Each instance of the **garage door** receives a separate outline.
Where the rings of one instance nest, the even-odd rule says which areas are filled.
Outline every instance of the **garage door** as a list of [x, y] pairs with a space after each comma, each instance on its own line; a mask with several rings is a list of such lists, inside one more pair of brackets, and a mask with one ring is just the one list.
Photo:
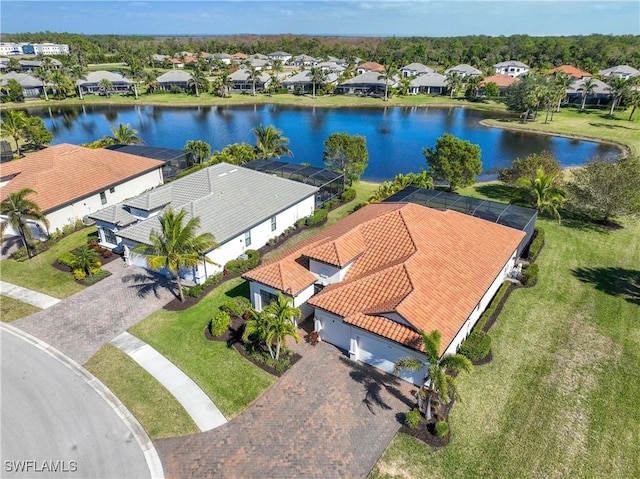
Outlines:
[[350, 346], [351, 328], [350, 326], [344, 324], [341, 320], [328, 318], [322, 318], [320, 321], [322, 325], [320, 332], [320, 336], [322, 340], [332, 344], [344, 350], [348, 351]]
[[[356, 339], [358, 346], [358, 350], [357, 359], [365, 363], [392, 374], [395, 363], [399, 358], [408, 356], [407, 352], [389, 343], [370, 336], [360, 335], [356, 335]], [[401, 371], [400, 376], [402, 379], [417, 385], [421, 385], [426, 372], [426, 367], [417, 372]]]

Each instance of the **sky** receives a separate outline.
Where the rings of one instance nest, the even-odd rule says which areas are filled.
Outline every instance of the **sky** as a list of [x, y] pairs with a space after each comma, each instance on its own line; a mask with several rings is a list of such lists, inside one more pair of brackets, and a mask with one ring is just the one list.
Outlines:
[[640, 35], [640, 1], [596, 0], [510, 0], [349, 0], [333, 1], [311, 0], [272, 0], [250, 1], [240, 0], [168, 1], [162, 0], [58, 1], [0, 0], [0, 32], [13, 33], [46, 31], [90, 34], [157, 35], [227, 35], [244, 33], [370, 36], [430, 36], [487, 35], [492, 36], [522, 34], [537, 36], [548, 35], [629, 34]]

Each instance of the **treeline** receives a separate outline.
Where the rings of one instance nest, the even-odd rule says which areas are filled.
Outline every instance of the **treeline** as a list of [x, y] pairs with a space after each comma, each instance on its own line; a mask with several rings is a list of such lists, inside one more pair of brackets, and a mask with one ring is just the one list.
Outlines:
[[568, 63], [591, 72], [621, 64], [640, 67], [640, 36], [627, 35], [549, 36], [536, 37], [520, 35], [493, 37], [487, 36], [435, 37], [388, 37], [384, 38], [283, 35], [181, 36], [174, 37], [156, 36], [86, 35], [66, 33], [38, 32], [38, 33], [4, 34], [0, 37], [3, 42], [51, 42], [68, 44], [76, 55], [82, 55], [88, 62], [95, 63], [120, 60], [132, 54], [146, 62], [154, 54], [172, 55], [180, 51], [217, 53], [222, 52], [231, 53], [242, 52], [247, 54], [260, 53], [267, 54], [274, 51], [282, 50], [295, 55], [304, 53], [315, 57], [328, 56], [351, 59], [357, 58], [387, 64], [391, 62], [400, 66], [414, 61], [433, 66], [446, 67], [462, 63], [467, 63], [488, 71], [496, 63], [507, 60], [519, 60], [536, 69], [544, 69]]

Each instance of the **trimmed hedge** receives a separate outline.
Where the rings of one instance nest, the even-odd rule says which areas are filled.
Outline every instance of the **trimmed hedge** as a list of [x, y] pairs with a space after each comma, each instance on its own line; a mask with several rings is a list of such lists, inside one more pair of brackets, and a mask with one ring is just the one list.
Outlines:
[[511, 283], [505, 282], [501, 286], [489, 305], [480, 318], [473, 329], [478, 330], [482, 330], [487, 322], [491, 317], [500, 303], [500, 302], [506, 293]]
[[80, 283], [86, 286], [90, 286], [105, 278], [110, 276], [112, 274], [107, 270], [102, 269], [97, 272], [91, 276], [87, 276], [83, 279], [79, 280]]
[[349, 188], [344, 191], [341, 195], [341, 202], [346, 203], [355, 199], [356, 195], [356, 190], [352, 188]]
[[228, 312], [222, 311], [218, 311], [211, 320], [210, 324], [210, 328], [211, 334], [215, 337], [221, 336], [223, 334], [227, 331], [231, 323], [231, 318]]
[[536, 258], [540, 252], [544, 244], [545, 238], [545, 233], [544, 229], [540, 228], [535, 228], [534, 237], [529, 247], [528, 256], [527, 254], [528, 259], [532, 260]]
[[231, 260], [225, 264], [224, 269], [226, 271], [230, 274], [243, 273], [252, 269], [256, 267], [260, 260], [260, 253], [256, 250], [246, 250], [244, 254], [247, 254], [248, 258], [247, 260]]
[[250, 310], [252, 306], [250, 301], [247, 297], [238, 296], [240, 297], [228, 298], [220, 307], [221, 310], [233, 316], [238, 317], [242, 316], [246, 311]]
[[538, 264], [532, 263], [524, 271], [523, 276], [521, 281], [523, 285], [528, 286], [534, 286], [537, 281], [539, 270]]
[[312, 227], [317, 226], [323, 223], [327, 220], [328, 211], [325, 209], [318, 209], [314, 211], [313, 215], [309, 216], [306, 220], [307, 226]]
[[459, 351], [463, 355], [472, 361], [478, 361], [485, 358], [489, 354], [491, 347], [491, 337], [481, 329], [475, 329], [461, 345]]

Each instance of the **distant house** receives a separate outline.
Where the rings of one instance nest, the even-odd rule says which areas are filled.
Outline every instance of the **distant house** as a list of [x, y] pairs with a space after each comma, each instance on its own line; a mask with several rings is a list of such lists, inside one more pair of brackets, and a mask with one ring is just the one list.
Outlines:
[[252, 93], [255, 85], [255, 91], [263, 91], [268, 86], [271, 81], [271, 76], [265, 72], [260, 73], [254, 84], [254, 81], [249, 79], [250, 73], [247, 69], [240, 69], [229, 75], [229, 78], [233, 84], [232, 90], [237, 93]]
[[368, 72], [374, 72], [378, 73], [383, 71], [384, 70], [384, 66], [378, 63], [374, 62], [366, 62], [361, 64], [356, 67], [356, 71], [359, 75], [360, 74]]
[[[28, 187], [36, 191], [28, 198], [38, 204], [50, 223], [50, 232], [83, 218], [91, 213], [139, 194], [144, 191], [163, 183], [162, 168], [163, 162], [115, 151], [103, 149], [91, 149], [69, 144], [58, 144], [28, 155], [21, 159], [0, 164], [0, 200], [4, 200], [9, 194]], [[32, 223], [36, 233], [44, 231], [42, 227]], [[6, 234], [17, 234], [11, 231]]]
[[[313, 89], [313, 83], [311, 80], [311, 70], [304, 70], [299, 73], [287, 78], [282, 81], [282, 85], [287, 88], [291, 92], [296, 92], [304, 94], [307, 93], [312, 93]], [[337, 84], [338, 75], [334, 73], [329, 73], [324, 77], [326, 78], [323, 84]], [[316, 91], [323, 85], [319, 83], [316, 83]]]
[[[19, 60], [21, 71], [26, 72], [32, 72], [41, 67], [43, 62], [38, 60]], [[56, 69], [62, 69], [62, 64], [59, 60], [55, 59], [50, 59], [51, 68]]]
[[107, 80], [111, 83], [112, 87], [107, 94], [120, 93], [126, 93], [130, 92], [133, 86], [133, 82], [125, 78], [120, 74], [101, 70], [88, 73], [85, 80], [78, 80], [77, 84], [85, 94], [96, 94], [100, 93], [100, 82], [103, 80]]
[[579, 69], [571, 65], [564, 64], [558, 67], [553, 68], [548, 72], [551, 74], [563, 73], [571, 76], [576, 79], [588, 78], [593, 77], [593, 74]]
[[[314, 327], [321, 339], [345, 351], [352, 360], [364, 362], [391, 374], [398, 358], [410, 356], [427, 363], [419, 333], [438, 330], [442, 336], [439, 356], [456, 352], [513, 269], [518, 256], [516, 249], [525, 235], [522, 231], [454, 211], [441, 211], [411, 203], [381, 203], [367, 205], [278, 257], [243, 275], [250, 283], [250, 298], [255, 309], [261, 310], [280, 293], [293, 300], [293, 304], [301, 310], [303, 318], [312, 316]], [[403, 380], [422, 386], [426, 371], [426, 366], [421, 371], [400, 373]]]
[[[611, 99], [610, 87], [605, 83], [597, 79], [594, 79], [595, 88], [588, 94], [585, 100], [585, 105], [606, 105]], [[575, 104], [581, 104], [583, 99], [583, 92], [582, 87], [589, 78], [588, 77], [575, 80], [567, 90], [566, 89], [568, 103]]]
[[[256, 58], [252, 58], [250, 57], [244, 62], [249, 64], [249, 65], [257, 70], [259, 70], [268, 69], [271, 65], [271, 61], [268, 59]], [[241, 65], [241, 68], [244, 68], [244, 65]]]
[[518, 77], [526, 73], [530, 70], [530, 67], [522, 62], [518, 61], [510, 60], [508, 61], [501, 62], [494, 65], [494, 70], [496, 74], [507, 75], [513, 77]]
[[[385, 80], [380, 78], [380, 72], [369, 71], [359, 75], [340, 84], [336, 88], [336, 93], [339, 94], [362, 95], [383, 95], [385, 90]], [[397, 79], [390, 79], [386, 82], [389, 88], [394, 87], [397, 83]]]
[[183, 69], [185, 65], [183, 61], [181, 59], [175, 58], [169, 58], [168, 61], [168, 63], [170, 63], [174, 69]]
[[640, 71], [628, 65], [620, 65], [599, 71], [599, 72], [602, 77], [617, 77], [621, 78], [626, 79], [640, 75]]
[[160, 65], [164, 64], [170, 57], [166, 55], [156, 54], [151, 55], [151, 59], [155, 64]]
[[411, 63], [404, 66], [399, 70], [402, 76], [408, 78], [435, 72], [436, 71], [427, 66], [420, 63]]
[[518, 81], [520, 80], [515, 77], [503, 74], [496, 74], [484, 78], [480, 85], [481, 87], [490, 83], [493, 83], [497, 85], [499, 90], [500, 95], [504, 95], [507, 88]]
[[217, 60], [227, 65], [230, 65], [232, 61], [232, 56], [226, 53], [215, 53], [211, 55], [211, 60]]
[[325, 72], [339, 74], [346, 70], [346, 68], [340, 64], [334, 61], [324, 61], [316, 63], [316, 67], [321, 69]]
[[291, 61], [291, 64], [299, 68], [307, 66], [313, 66], [317, 61], [315, 58], [305, 54], [301, 54], [301, 55], [294, 56]]
[[275, 61], [279, 61], [283, 63], [284, 64], [286, 64], [291, 60], [292, 56], [291, 54], [286, 52], [281, 51], [277, 51], [271, 53], [267, 55], [270, 61], [274, 62]]
[[[206, 253], [207, 257], [216, 264], [203, 263], [194, 268], [189, 268], [180, 272], [182, 277], [200, 284], [212, 275], [221, 272], [226, 262], [237, 258], [248, 250], [261, 248], [272, 238], [277, 237], [298, 220], [312, 214], [314, 210], [315, 194], [318, 188], [237, 166], [221, 163], [196, 172], [90, 215], [96, 221], [101, 245], [114, 249], [119, 244], [131, 250], [139, 244], [148, 244], [151, 231], [160, 231], [159, 215], [168, 209], [175, 211], [185, 210], [188, 218], [200, 217], [200, 232], [211, 233], [220, 246]], [[133, 264], [148, 268], [146, 258], [133, 254], [130, 259]]]
[[482, 76], [482, 71], [470, 65], [466, 64], [460, 64], [449, 68], [445, 70], [445, 76], [450, 75], [448, 74], [456, 73], [460, 76], [464, 78], [470, 76]]
[[22, 88], [22, 93], [25, 100], [34, 99], [39, 99], [44, 92], [43, 82], [39, 79], [32, 76], [26, 73], [19, 73], [12, 71], [0, 77], [0, 86], [6, 86], [10, 80], [14, 80], [18, 82]]
[[448, 88], [447, 84], [447, 80], [444, 75], [434, 72], [427, 73], [418, 75], [412, 78], [409, 89], [409, 94], [413, 95], [420, 94], [445, 94]]
[[193, 78], [191, 74], [187, 72], [179, 70], [171, 70], [159, 76], [156, 80], [158, 83], [161, 90], [169, 91], [175, 87], [184, 90], [188, 89]]
[[234, 61], [242, 61], [248, 58], [249, 57], [245, 54], [241, 52], [236, 53], [231, 55], [231, 59]]

